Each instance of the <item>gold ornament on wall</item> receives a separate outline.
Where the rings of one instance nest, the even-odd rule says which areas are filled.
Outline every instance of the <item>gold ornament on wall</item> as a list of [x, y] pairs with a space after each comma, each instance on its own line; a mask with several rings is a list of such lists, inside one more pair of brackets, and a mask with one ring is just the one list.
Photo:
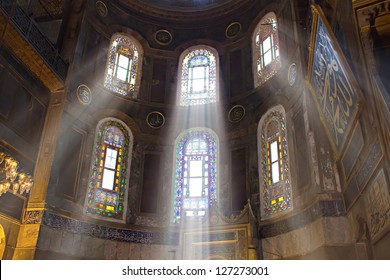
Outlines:
[[147, 115], [146, 119], [148, 126], [155, 129], [160, 128], [165, 124], [165, 118], [163, 114], [159, 112], [155, 111], [152, 112], [151, 112]]

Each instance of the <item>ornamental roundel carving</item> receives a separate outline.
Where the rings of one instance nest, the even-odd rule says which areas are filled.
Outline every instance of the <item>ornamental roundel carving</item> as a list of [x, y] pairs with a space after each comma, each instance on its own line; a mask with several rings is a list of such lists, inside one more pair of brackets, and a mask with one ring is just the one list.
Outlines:
[[163, 30], [159, 30], [154, 34], [154, 38], [156, 42], [160, 45], [164, 46], [169, 45], [172, 41], [172, 36], [170, 32], [162, 29]]
[[161, 128], [165, 123], [165, 118], [163, 114], [159, 112], [155, 111], [151, 112], [147, 115], [146, 120], [149, 127], [156, 129]]
[[83, 84], [79, 85], [76, 91], [76, 95], [79, 102], [83, 105], [88, 105], [91, 103], [92, 99], [92, 95], [91, 91], [88, 86], [87, 86]]
[[108, 14], [108, 9], [105, 3], [101, 1], [96, 1], [95, 5], [96, 11], [97, 12], [99, 16], [104, 17], [106, 17]]
[[225, 36], [230, 39], [235, 37], [240, 33], [241, 29], [241, 24], [238, 22], [233, 22], [226, 28], [225, 32]]
[[289, 66], [288, 73], [288, 82], [290, 86], [293, 86], [295, 84], [297, 77], [297, 67], [295, 63], [293, 63]]
[[230, 110], [228, 114], [228, 118], [230, 122], [235, 123], [237, 123], [243, 119], [245, 115], [245, 108], [241, 105], [234, 105]]

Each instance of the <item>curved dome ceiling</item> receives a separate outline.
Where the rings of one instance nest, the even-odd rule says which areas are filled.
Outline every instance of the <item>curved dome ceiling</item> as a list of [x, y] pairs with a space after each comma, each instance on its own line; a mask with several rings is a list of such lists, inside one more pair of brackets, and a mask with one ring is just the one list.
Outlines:
[[201, 17], [205, 16], [210, 17], [216, 17], [228, 14], [233, 13], [244, 6], [246, 6], [250, 3], [253, 4], [253, 0], [119, 0], [119, 2], [131, 9], [136, 10], [142, 13], [161, 18], [172, 19], [188, 19], [193, 17]]
[[[184, 11], [189, 9], [197, 11], [201, 10], [205, 10], [217, 7], [217, 6], [229, 4], [229, 2], [234, 2], [234, 0], [141, 0], [137, 1], [154, 7], [163, 9]], [[129, 0], [133, 3], [134, 1]]]

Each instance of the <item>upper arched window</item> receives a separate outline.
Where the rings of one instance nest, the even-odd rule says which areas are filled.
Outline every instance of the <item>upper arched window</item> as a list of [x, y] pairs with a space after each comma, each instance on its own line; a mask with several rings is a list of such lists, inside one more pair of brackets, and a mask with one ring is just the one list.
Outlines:
[[180, 57], [179, 81], [179, 105], [184, 106], [198, 105], [202, 104], [213, 103], [217, 101], [218, 81], [218, 54], [216, 50], [208, 46], [195, 46], [184, 51]]
[[263, 17], [257, 25], [252, 37], [253, 66], [254, 80], [254, 84], [256, 88], [268, 80], [277, 72], [280, 67], [279, 46], [278, 32], [276, 16], [272, 11]]
[[126, 205], [130, 166], [133, 138], [131, 132], [123, 122], [116, 119], [108, 118], [99, 122], [96, 133], [90, 175], [86, 200], [86, 213], [99, 217], [112, 218], [125, 221], [125, 209]]
[[140, 85], [141, 78], [143, 51], [141, 46], [133, 37], [121, 34], [116, 34], [112, 37], [109, 50], [106, 69], [104, 85], [106, 88], [122, 95], [137, 98]]
[[292, 207], [292, 196], [289, 169], [289, 162], [287, 142], [287, 136], [285, 112], [283, 107], [279, 105], [269, 110], [260, 120], [258, 130], [258, 146], [260, 185], [261, 217], [265, 219], [282, 212]]
[[218, 153], [218, 138], [212, 130], [204, 128], [193, 128], [180, 134], [175, 143], [175, 162], [174, 185], [174, 204], [173, 223], [179, 223], [183, 217], [194, 217], [205, 216], [210, 206], [216, 201], [217, 195], [217, 175]]

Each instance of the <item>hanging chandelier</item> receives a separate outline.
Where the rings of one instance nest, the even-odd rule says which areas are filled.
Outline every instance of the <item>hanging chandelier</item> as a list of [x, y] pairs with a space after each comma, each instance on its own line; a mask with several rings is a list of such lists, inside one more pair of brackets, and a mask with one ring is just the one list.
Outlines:
[[15, 195], [17, 193], [22, 194], [29, 192], [33, 184], [33, 180], [31, 176], [23, 172], [18, 171], [19, 162], [14, 159], [10, 156], [0, 151], [0, 196], [7, 192], [10, 188]]

